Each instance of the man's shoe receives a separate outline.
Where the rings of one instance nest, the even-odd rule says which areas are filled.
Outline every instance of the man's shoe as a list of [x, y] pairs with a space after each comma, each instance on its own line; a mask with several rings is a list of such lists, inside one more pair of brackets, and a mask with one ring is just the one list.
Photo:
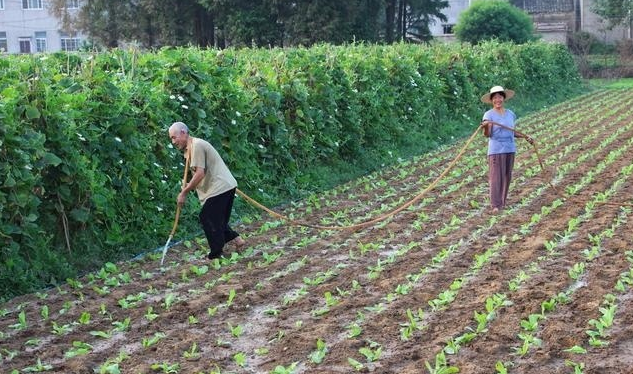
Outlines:
[[208, 259], [211, 260], [218, 258], [220, 258], [222, 256], [222, 252], [216, 253], [216, 254], [209, 252], [209, 254], [207, 256]]

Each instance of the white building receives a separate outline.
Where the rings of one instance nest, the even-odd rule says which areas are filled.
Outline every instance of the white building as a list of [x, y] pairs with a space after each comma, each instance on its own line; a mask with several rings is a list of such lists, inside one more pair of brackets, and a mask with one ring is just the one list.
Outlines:
[[[591, 10], [593, 0], [509, 0], [512, 4], [526, 11], [533, 19], [535, 30], [545, 40], [565, 43], [568, 33], [583, 31], [589, 32], [605, 43], [613, 43], [619, 40], [632, 37], [630, 28], [619, 27], [612, 30], [607, 30], [607, 24]], [[448, 17], [447, 23], [436, 20], [434, 24], [429, 25], [432, 35], [439, 40], [454, 40], [453, 28], [458, 21], [460, 14], [470, 6], [473, 0], [448, 0], [450, 6], [441, 11]]]
[[[75, 51], [80, 47], [83, 37], [80, 33], [70, 34], [62, 31], [60, 22], [48, 9], [48, 0], [0, 0], [0, 51], [7, 53], [33, 53], [42, 52]], [[80, 0], [67, 0], [68, 12], [77, 12]]]

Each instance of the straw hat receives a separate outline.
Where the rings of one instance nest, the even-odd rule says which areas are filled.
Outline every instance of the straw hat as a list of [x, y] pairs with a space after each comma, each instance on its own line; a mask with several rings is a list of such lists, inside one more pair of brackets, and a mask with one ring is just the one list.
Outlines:
[[492, 103], [491, 98], [492, 94], [496, 93], [500, 93], [500, 92], [505, 94], [505, 99], [507, 100], [513, 97], [515, 93], [514, 91], [509, 89], [505, 89], [501, 86], [495, 86], [490, 89], [488, 93], [484, 94], [481, 98], [482, 103]]

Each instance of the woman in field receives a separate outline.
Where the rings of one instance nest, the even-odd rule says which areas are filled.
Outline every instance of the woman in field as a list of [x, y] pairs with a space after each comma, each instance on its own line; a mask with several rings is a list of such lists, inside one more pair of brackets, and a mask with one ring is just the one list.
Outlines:
[[[505, 101], [510, 99], [515, 95], [513, 90], [505, 89], [501, 86], [495, 86], [480, 98], [482, 102], [492, 105], [492, 109], [488, 110], [483, 117], [484, 135], [489, 137], [487, 154], [489, 170], [490, 201], [493, 213], [497, 213], [506, 206], [508, 191], [511, 180], [516, 150], [515, 137], [524, 137], [531, 145], [533, 141], [530, 137], [525, 137], [512, 131], [515, 126], [516, 115], [511, 110], [504, 107]], [[494, 125], [499, 124], [509, 128], [509, 129]]]

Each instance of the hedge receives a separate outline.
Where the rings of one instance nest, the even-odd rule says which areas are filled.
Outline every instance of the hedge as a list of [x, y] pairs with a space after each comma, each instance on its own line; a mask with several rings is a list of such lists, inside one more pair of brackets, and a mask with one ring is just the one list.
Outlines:
[[[0, 175], [4, 176], [0, 184], [0, 300], [35, 290], [100, 266], [103, 262], [119, 260], [161, 245], [170, 229], [183, 165], [182, 155], [170, 146], [166, 128], [179, 119], [190, 125], [193, 134], [207, 139], [220, 151], [244, 191], [269, 204], [278, 204], [335, 183], [338, 173], [370, 169], [395, 160], [406, 150], [422, 153], [473, 131], [484, 109], [478, 97], [493, 85], [503, 85], [518, 91], [517, 109], [554, 102], [578, 93], [582, 84], [572, 58], [564, 46], [537, 42], [519, 45], [488, 42], [475, 47], [457, 44], [417, 45], [355, 45], [284, 49], [202, 50], [193, 48], [165, 49], [151, 53], [118, 50], [96, 54], [47, 54], [4, 56], [0, 59]], [[199, 232], [194, 216], [199, 204], [191, 194], [179, 231], [183, 236]]]

